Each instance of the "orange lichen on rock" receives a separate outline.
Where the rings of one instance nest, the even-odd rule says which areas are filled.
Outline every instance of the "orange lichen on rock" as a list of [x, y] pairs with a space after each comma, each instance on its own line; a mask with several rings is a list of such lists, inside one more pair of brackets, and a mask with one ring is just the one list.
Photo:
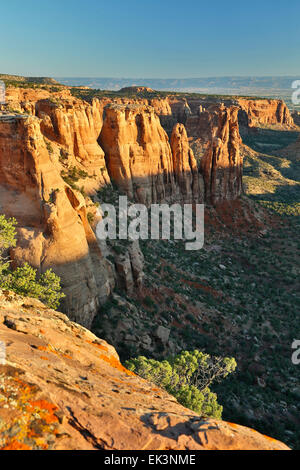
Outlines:
[[14, 439], [7, 445], [6, 445], [0, 449], [1, 450], [7, 451], [11, 450], [16, 451], [24, 451], [31, 450], [31, 447], [23, 443], [19, 442], [15, 439]]
[[[14, 293], [0, 293], [0, 340], [8, 343], [7, 360], [16, 366], [0, 365], [0, 449], [65, 450], [143, 450], [190, 450], [245, 449], [288, 450], [287, 446], [244, 427], [197, 416], [194, 412], [183, 407], [172, 397], [149, 382], [137, 376], [122, 365], [114, 348], [77, 324], [70, 322], [66, 316], [48, 309], [38, 301], [21, 298]], [[11, 320], [19, 319], [25, 307], [28, 324], [26, 334], [13, 328], [14, 322], [4, 324], [4, 312], [9, 311]], [[41, 362], [39, 345], [51, 353], [50, 349], [56, 353], [55, 360], [48, 361], [47, 366]], [[41, 321], [45, 330], [42, 345], [39, 329]], [[64, 361], [64, 353], [73, 356], [72, 360]]]
[[109, 351], [108, 347], [98, 343], [98, 342], [87, 341], [87, 343], [92, 345], [96, 347], [102, 351], [106, 352], [110, 352]]
[[55, 435], [56, 430], [59, 420], [55, 414], [58, 410], [58, 407], [46, 399], [35, 399], [40, 393], [39, 388], [34, 384], [29, 384], [19, 377], [19, 372], [13, 368], [3, 367], [4, 375], [0, 373], [0, 389], [5, 401], [5, 405], [0, 411], [0, 450], [44, 450], [52, 447], [51, 439], [47, 442], [51, 434]]
[[127, 369], [113, 356], [109, 356], [101, 355], [100, 358], [101, 359], [107, 363], [112, 367], [122, 372], [127, 373], [125, 374], [131, 376], [135, 376], [137, 375], [133, 372]]
[[45, 400], [38, 400], [36, 401], [29, 401], [29, 407], [30, 407], [29, 411], [33, 413], [39, 413], [42, 420], [46, 422], [48, 424], [56, 423], [59, 421], [57, 416], [55, 414], [58, 410], [57, 406]]

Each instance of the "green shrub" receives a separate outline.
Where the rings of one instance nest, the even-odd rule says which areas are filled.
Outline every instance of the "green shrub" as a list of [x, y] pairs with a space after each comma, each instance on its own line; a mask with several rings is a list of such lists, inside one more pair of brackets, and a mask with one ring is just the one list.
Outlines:
[[49, 154], [52, 155], [54, 151], [52, 146], [50, 142], [45, 139], [44, 139], [46, 146], [47, 149]]
[[93, 213], [89, 212], [87, 214], [87, 218], [90, 225], [92, 225], [94, 223], [95, 217]]
[[28, 296], [37, 298], [46, 304], [49, 308], [58, 308], [61, 299], [66, 296], [61, 292], [60, 279], [51, 269], [48, 270], [37, 279], [37, 271], [27, 263], [13, 271], [10, 268], [10, 262], [4, 256], [5, 250], [16, 246], [16, 233], [15, 229], [16, 223], [15, 219], [6, 219], [4, 215], [0, 215], [0, 288], [13, 291], [20, 295]]
[[66, 162], [64, 161], [68, 160], [69, 152], [62, 148], [60, 150], [60, 154], [59, 158], [60, 162]]
[[201, 415], [221, 419], [223, 408], [217, 401], [217, 395], [211, 391], [209, 387], [214, 382], [222, 380], [235, 370], [237, 365], [234, 358], [227, 358], [213, 357], [200, 351], [196, 350], [191, 352], [185, 351], [176, 356], [160, 362], [153, 359], [148, 359], [142, 356], [128, 360], [126, 363], [126, 367], [142, 377], [163, 388], [171, 394], [176, 397], [179, 403]]
[[156, 307], [156, 305], [154, 301], [150, 296], [146, 296], [144, 299], [144, 303], [147, 307], [152, 308]]
[[7, 220], [4, 215], [0, 215], [0, 279], [2, 278], [3, 274], [9, 267], [9, 261], [4, 255], [5, 250], [12, 248], [16, 246], [16, 232], [15, 227], [17, 223], [15, 219], [11, 218]]

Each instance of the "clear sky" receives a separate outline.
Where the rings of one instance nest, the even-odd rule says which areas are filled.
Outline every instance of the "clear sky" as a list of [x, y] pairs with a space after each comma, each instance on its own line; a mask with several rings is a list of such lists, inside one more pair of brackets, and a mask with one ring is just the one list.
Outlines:
[[242, 75], [300, 75], [300, 34], [299, 30], [300, 8], [299, 0], [152, 0], [11, 0], [0, 3], [0, 73], [7, 73], [34, 76], [173, 78]]

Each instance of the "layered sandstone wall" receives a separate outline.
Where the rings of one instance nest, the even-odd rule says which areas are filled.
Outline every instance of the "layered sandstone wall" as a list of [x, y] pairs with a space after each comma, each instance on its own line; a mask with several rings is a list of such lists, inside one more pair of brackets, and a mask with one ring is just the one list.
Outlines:
[[66, 310], [69, 316], [85, 325], [90, 326], [100, 302], [104, 302], [110, 293], [113, 286], [113, 275], [99, 248], [93, 231], [88, 223], [84, 197], [64, 182], [57, 167], [51, 160], [40, 127], [40, 120], [33, 116], [8, 116], [0, 116], [0, 198], [1, 212], [16, 218], [18, 223], [18, 245], [11, 255], [18, 266], [26, 261], [42, 272], [51, 267], [62, 279], [63, 290], [67, 296]]
[[204, 197], [205, 191], [203, 178], [198, 169], [198, 165], [193, 152], [189, 144], [186, 130], [184, 124], [175, 125], [172, 133], [170, 142], [173, 160], [173, 168], [175, 180], [179, 188], [179, 192], [184, 203], [204, 202]]
[[213, 134], [213, 138], [201, 162], [201, 170], [204, 176], [205, 188], [205, 196], [206, 202], [214, 205], [226, 201], [230, 201], [238, 198], [242, 193], [242, 184], [243, 158], [240, 152], [241, 137], [239, 133], [238, 114], [239, 109], [235, 107], [228, 108], [224, 107], [217, 108], [216, 112], [218, 116], [218, 124], [214, 130]]
[[241, 118], [241, 124], [251, 127], [255, 127], [273, 125], [290, 127], [294, 127], [294, 121], [286, 104], [282, 100], [266, 99], [245, 99], [239, 98], [237, 101], [241, 109], [240, 120]]
[[102, 185], [108, 184], [110, 181], [105, 164], [104, 153], [97, 141], [103, 124], [103, 110], [108, 101], [95, 99], [90, 103], [85, 102], [72, 97], [69, 89], [64, 89], [58, 92], [52, 93], [48, 90], [36, 90], [28, 89], [8, 88], [7, 93], [7, 98], [8, 106], [14, 110], [36, 116], [41, 119], [41, 130], [44, 136], [51, 141], [60, 145], [64, 156], [68, 155], [68, 163], [79, 167], [88, 173], [93, 178], [93, 182], [91, 181], [81, 182], [87, 192], [92, 192]]
[[175, 126], [170, 143], [166, 132], [162, 127], [154, 108], [144, 105], [120, 105], [112, 104], [105, 108], [105, 118], [100, 137], [100, 143], [105, 152], [107, 165], [110, 176], [115, 183], [132, 199], [147, 205], [165, 201], [174, 202], [182, 202], [203, 201], [203, 185], [192, 150], [190, 148], [184, 126]]
[[88, 172], [89, 176], [93, 178], [95, 187], [111, 183], [107, 170], [104, 157], [104, 152], [97, 142], [103, 123], [103, 108], [105, 104], [94, 98], [91, 104], [78, 100], [70, 99], [68, 100], [61, 100], [57, 103], [47, 100], [41, 100], [36, 103], [35, 108], [36, 115], [42, 120], [41, 125], [42, 132], [48, 139], [57, 143], [63, 147], [67, 153], [75, 157], [77, 163], [81, 164], [83, 169]]
[[[68, 90], [64, 90], [64, 96], [60, 98], [58, 92], [55, 99], [37, 99], [34, 103], [34, 113], [42, 119], [41, 128], [44, 136], [64, 147], [73, 158], [69, 157], [69, 164], [80, 165], [93, 177], [79, 183], [87, 192], [110, 182], [111, 177], [130, 198], [148, 204], [164, 201], [174, 201], [185, 202], [196, 201], [203, 202], [203, 179], [201, 175], [191, 180], [191, 174], [195, 174], [195, 161], [188, 156], [192, 148], [198, 161], [211, 149], [219, 124], [220, 105], [213, 104], [211, 99], [188, 97], [172, 97], [148, 99], [116, 98], [113, 103], [111, 98], [95, 99], [90, 103], [67, 96]], [[220, 189], [216, 183], [209, 183], [206, 175], [206, 193], [209, 194], [214, 187], [219, 194], [207, 201], [226, 199], [229, 193], [231, 199], [240, 194], [239, 190], [228, 190], [221, 198], [222, 184]], [[179, 124], [184, 124], [187, 133], [180, 132], [182, 155], [172, 140], [173, 129]], [[238, 184], [235, 180], [227, 184], [234, 189]], [[232, 150], [235, 155], [238, 144], [237, 138]], [[25, 96], [34, 102], [34, 95], [30, 94]], [[218, 169], [218, 175], [224, 170], [222, 164]], [[222, 181], [232, 176], [231, 172]], [[181, 174], [177, 173], [181, 164]]]

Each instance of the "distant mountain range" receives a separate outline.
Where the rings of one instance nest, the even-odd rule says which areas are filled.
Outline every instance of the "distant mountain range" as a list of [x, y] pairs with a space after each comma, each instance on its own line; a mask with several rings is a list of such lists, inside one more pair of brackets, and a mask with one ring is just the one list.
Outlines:
[[189, 91], [196, 90], [218, 89], [223, 88], [235, 90], [252, 88], [285, 90], [291, 88], [291, 83], [300, 77], [219, 77], [197, 78], [175, 79], [121, 78], [111, 78], [107, 77], [99, 78], [72, 78], [65, 77], [56, 79], [62, 83], [74, 86], [89, 86], [93, 88], [97, 88], [113, 90], [117, 90], [124, 87], [136, 85], [139, 86], [146, 86], [154, 89], [161, 90]]
[[292, 88], [292, 82], [300, 78], [300, 76], [272, 77], [260, 77], [251, 76], [247, 77], [219, 77], [197, 78], [175, 79], [123, 78], [112, 78], [108, 77], [98, 78], [75, 78], [64, 77], [56, 79], [61, 83], [72, 86], [87, 86], [95, 89], [110, 90], [118, 90], [124, 87], [133, 86], [145, 86], [156, 90], [216, 94], [242, 95], [267, 97], [272, 98], [280, 98], [285, 100], [289, 106], [293, 107], [291, 102]]
[[292, 104], [291, 99], [293, 90], [292, 83], [296, 80], [300, 80], [300, 76], [270, 77], [258, 77], [254, 76], [234, 77], [220, 77], [173, 79], [135, 78], [121, 78], [101, 77], [97, 78], [87, 77], [59, 77], [55, 79], [46, 77], [27, 77], [4, 74], [0, 74], [0, 80], [2, 80], [7, 84], [29, 83], [34, 83], [42, 85], [57, 85], [60, 83], [69, 86], [82, 86], [94, 89], [117, 91], [123, 88], [133, 86], [144, 86], [159, 91], [171, 91], [189, 93], [197, 93], [217, 95], [227, 95], [250, 96], [269, 98], [283, 99], [291, 109], [295, 109], [300, 110], [300, 106], [296, 106]]

